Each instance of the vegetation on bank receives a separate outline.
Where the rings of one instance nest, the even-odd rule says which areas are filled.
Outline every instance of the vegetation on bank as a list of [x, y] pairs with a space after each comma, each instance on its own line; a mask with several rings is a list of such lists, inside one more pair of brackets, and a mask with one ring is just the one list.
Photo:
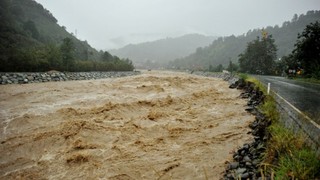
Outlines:
[[285, 56], [280, 60], [276, 61], [276, 55], [277, 49], [271, 36], [266, 36], [261, 39], [259, 38], [252, 42], [248, 43], [247, 47], [244, 53], [240, 54], [239, 57], [240, 71], [249, 73], [254, 74], [268, 74], [270, 75], [275, 74], [286, 73], [290, 77], [296, 77], [314, 79], [320, 79], [320, 24], [317, 20], [315, 23], [311, 23], [305, 27], [304, 31], [299, 35], [294, 49], [290, 55]]
[[276, 179], [314, 179], [320, 177], [320, 157], [316, 155], [315, 151], [310, 148], [306, 143], [305, 138], [302, 134], [296, 134], [291, 130], [283, 126], [280, 122], [280, 116], [276, 106], [276, 103], [272, 95], [267, 95], [266, 88], [258, 80], [248, 76], [244, 74], [239, 75], [247, 80], [245, 81], [250, 81], [254, 83], [259, 89], [263, 91], [266, 96], [265, 101], [259, 108], [272, 122], [271, 126], [269, 126], [267, 130], [270, 134], [270, 138], [267, 143], [267, 148], [260, 168], [264, 170], [263, 174], [264, 173], [268, 173]]
[[247, 47], [244, 53], [239, 54], [239, 61], [240, 69], [242, 72], [246, 72], [252, 74], [273, 74], [274, 70], [275, 60], [277, 56], [277, 48], [275, 44], [274, 45], [275, 40], [272, 37], [272, 35], [267, 35], [262, 38], [257, 37], [257, 39], [253, 41], [248, 43]]
[[[202, 49], [197, 49], [196, 53], [182, 60], [176, 60], [173, 64], [180, 63], [181, 67], [188, 66], [192, 69], [193, 68], [200, 69], [204, 68], [212, 72], [220, 72], [224, 70], [232, 71], [236, 71], [253, 74], [276, 75], [286, 75], [290, 78], [308, 78], [304, 81], [310, 81], [319, 83], [320, 75], [320, 24], [318, 20], [320, 15], [320, 11], [309, 11], [306, 16], [301, 16], [298, 18], [296, 14], [292, 20], [279, 29], [288, 29], [288, 32], [293, 33], [292, 29], [304, 29], [300, 31], [296, 31], [296, 35], [291, 39], [293, 46], [291, 53], [288, 50], [286, 54], [283, 54], [283, 44], [278, 42], [283, 40], [278, 35], [279, 31], [269, 28], [260, 30], [262, 37], [261, 39], [258, 34], [255, 40], [249, 41], [243, 51], [238, 53], [238, 64], [232, 62], [233, 58], [231, 58], [233, 53], [237, 52], [233, 45], [239, 45], [238, 39], [239, 41], [242, 37], [241, 36], [237, 37], [228, 37], [224, 39], [219, 39], [213, 42], [212, 46]], [[224, 54], [218, 61], [214, 58], [226, 50], [228, 50], [228, 55]], [[250, 33], [245, 36], [247, 41], [251, 34]], [[224, 65], [229, 61], [229, 65], [226, 69]], [[300, 26], [308, 21], [310, 23], [303, 26]], [[228, 61], [224, 59], [229, 56], [229, 60]], [[225, 62], [220, 62], [223, 58]], [[274, 34], [276, 38], [272, 38]], [[296, 39], [295, 45], [294, 43], [294, 39]], [[293, 28], [290, 30], [287, 28]]]
[[283, 58], [284, 64], [290, 69], [295, 71], [294, 75], [298, 75], [302, 77], [320, 79], [320, 25], [319, 21], [307, 25], [302, 33], [298, 35], [298, 38], [296, 42], [295, 47], [291, 54]]
[[76, 58], [75, 46], [71, 38], [65, 38], [60, 46], [52, 44], [34, 47], [26, 48], [18, 50], [7, 59], [2, 59], [2, 66], [0, 67], [0, 71], [5, 72], [33, 72], [40, 71], [40, 72], [52, 70], [65, 71], [132, 71], [134, 67], [131, 61], [127, 59], [119, 59], [118, 57], [110, 55], [108, 52], [104, 52], [101, 56], [99, 60], [80, 60]]
[[[276, 60], [277, 54], [277, 48], [275, 44], [275, 41], [272, 37], [272, 35], [268, 35], [266, 31], [262, 31], [263, 38], [258, 37], [253, 41], [248, 43], [246, 48], [244, 52], [239, 55], [239, 71], [241, 72], [253, 74], [276, 75], [280, 75], [287, 74], [289, 78], [295, 77], [302, 78], [306, 78], [309, 80], [315, 80], [316, 83], [320, 78], [320, 24], [317, 20], [315, 23], [311, 23], [305, 27], [304, 31], [298, 35], [294, 50], [288, 56], [284, 56], [281, 60]], [[224, 69], [221, 64], [214, 68], [210, 65], [209, 67], [209, 71], [221, 71]], [[228, 68], [230, 70], [230, 63]], [[230, 61], [230, 62], [232, 66], [232, 62]]]
[[69, 71], [130, 71], [134, 68], [131, 61], [127, 59], [121, 59], [115, 56], [110, 55], [108, 52], [98, 51], [91, 47], [87, 42], [77, 39], [76, 35], [71, 33], [67, 32], [65, 27], [57, 24], [58, 22], [54, 16], [40, 4], [33, 0], [0, 0], [0, 63], [1, 61], [0, 71], [7, 72], [26, 71], [46, 71], [50, 70]]
[[312, 78], [305, 78], [297, 77], [293, 79], [297, 81], [312, 83], [319, 84], [320, 84], [320, 79]]

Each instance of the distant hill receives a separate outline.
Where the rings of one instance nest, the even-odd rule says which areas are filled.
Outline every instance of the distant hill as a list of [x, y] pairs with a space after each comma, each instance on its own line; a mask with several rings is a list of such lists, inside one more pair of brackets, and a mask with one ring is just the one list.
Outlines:
[[[253, 29], [255, 30], [250, 30], [245, 34], [237, 37], [233, 35], [226, 37], [221, 37], [212, 42], [213, 43], [206, 47], [202, 48], [197, 48], [196, 52], [187, 56], [183, 58], [178, 58], [175, 60], [170, 62], [168, 68], [177, 68], [188, 69], [193, 68], [206, 69], [210, 66], [218, 66], [220, 63], [226, 67], [230, 61], [238, 64], [238, 55], [244, 51], [247, 45], [247, 43], [253, 40], [258, 36], [262, 37], [261, 36], [262, 29]], [[272, 27], [270, 26], [264, 28], [265, 31], [275, 39], [275, 43], [278, 49], [277, 55], [280, 57], [287, 55], [292, 51], [295, 43], [297, 39], [298, 33], [301, 33], [307, 25], [320, 19], [320, 11], [309, 11], [304, 15], [302, 13], [299, 17], [296, 13], [293, 17], [291, 21], [285, 21], [280, 28], [278, 25]]]
[[[99, 52], [90, 46], [86, 41], [82, 41], [76, 38], [74, 35], [67, 32], [65, 27], [57, 24], [57, 19], [47, 10], [40, 4], [32, 0], [0, 0], [0, 63], [1, 61], [0, 71], [44, 71], [53, 68], [57, 70], [68, 70], [73, 71], [82, 70], [98, 70], [98, 68], [111, 70], [116, 69], [116, 65], [121, 64], [124, 68], [128, 62], [130, 66], [129, 60], [124, 60], [122, 61], [118, 58], [111, 55], [106, 52]], [[63, 42], [69, 42], [69, 51], [68, 47], [64, 47], [64, 52], [61, 50]], [[70, 57], [66, 58], [66, 56], [63, 57], [63, 53], [69, 53]], [[106, 61], [97, 65], [98, 60]], [[71, 66], [66, 68], [65, 65], [66, 63]], [[63, 40], [68, 39], [67, 41]]]
[[110, 53], [118, 56], [122, 58], [128, 58], [132, 60], [136, 65], [145, 66], [153, 66], [151, 65], [157, 66], [161, 64], [167, 63], [168, 61], [186, 56], [194, 52], [197, 47], [201, 47], [209, 45], [216, 38], [211, 36], [207, 36], [196, 34], [190, 34], [175, 38], [171, 38], [161, 39], [156, 41], [148, 42], [137, 44], [131, 44], [119, 49], [109, 51]]

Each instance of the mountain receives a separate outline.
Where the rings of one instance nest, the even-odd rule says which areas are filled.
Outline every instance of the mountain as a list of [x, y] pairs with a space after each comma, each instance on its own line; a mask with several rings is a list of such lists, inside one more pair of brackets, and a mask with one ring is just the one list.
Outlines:
[[57, 25], [57, 19], [47, 10], [40, 4], [32, 0], [1, 0], [0, 4], [1, 12], [0, 21], [1, 33], [1, 45], [7, 44], [9, 42], [14, 46], [20, 48], [29, 47], [29, 46], [45, 44], [61, 44], [63, 39], [67, 37], [71, 38], [75, 45], [76, 53], [77, 58], [82, 59], [89, 52], [92, 54], [94, 59], [98, 57], [98, 52], [93, 48], [85, 41], [80, 41], [73, 35], [66, 31], [66, 27]]
[[245, 34], [238, 36], [237, 37], [233, 35], [226, 37], [221, 37], [212, 42], [209, 46], [202, 48], [197, 48], [196, 52], [187, 56], [183, 58], [179, 58], [169, 63], [169, 68], [188, 69], [192, 68], [205, 69], [210, 66], [217, 67], [220, 63], [226, 67], [231, 60], [234, 63], [238, 63], [238, 58], [239, 54], [244, 52], [248, 42], [250, 42], [257, 38], [257, 36], [262, 36], [262, 31], [266, 32], [270, 35], [275, 39], [275, 43], [278, 49], [277, 54], [278, 58], [282, 57], [289, 54], [293, 49], [295, 43], [297, 39], [298, 33], [302, 33], [307, 24], [320, 20], [320, 11], [309, 11], [304, 15], [302, 13], [299, 17], [296, 13], [293, 17], [291, 21], [285, 21], [280, 28], [278, 25], [272, 26], [268, 26], [262, 29], [258, 29], [250, 30]]
[[47, 10], [40, 4], [33, 0], [0, 0], [0, 7], [0, 71], [46, 71], [51, 69], [72, 71], [107, 70], [112, 70], [117, 69], [116, 65], [124, 67], [127, 65], [131, 66], [129, 60], [125, 60], [121, 61], [118, 57], [115, 57], [106, 52], [99, 52], [88, 44], [87, 41], [82, 41], [76, 38], [74, 35], [67, 32], [65, 27], [59, 25], [57, 19]]
[[118, 56], [124, 58], [128, 58], [132, 60], [135, 64], [141, 67], [152, 66], [152, 65], [157, 67], [162, 64], [164, 64], [174, 59], [178, 58], [183, 57], [193, 52], [198, 47], [202, 47], [210, 44], [216, 38], [211, 36], [206, 36], [198, 34], [189, 34], [180, 37], [174, 38], [170, 38], [162, 39], [155, 41], [142, 43], [133, 45], [133, 44], [128, 45], [122, 48], [114, 50], [110, 50], [110, 53]]

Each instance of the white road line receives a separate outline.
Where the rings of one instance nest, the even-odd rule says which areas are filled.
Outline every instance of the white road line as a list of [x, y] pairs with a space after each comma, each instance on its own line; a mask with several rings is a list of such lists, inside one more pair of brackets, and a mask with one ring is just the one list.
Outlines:
[[310, 121], [313, 125], [320, 129], [320, 125], [319, 125], [312, 120], [311, 118], [306, 115], [301, 111], [289, 102], [286, 100], [281, 96], [275, 92], [273, 93], [275, 94], [282, 100], [286, 103], [292, 108], [305, 118]]
[[283, 84], [294, 87], [300, 88], [305, 90], [309, 90], [307, 91], [312, 92], [318, 94], [320, 93], [319, 91], [309, 88], [299, 85], [290, 83], [283, 81], [274, 79], [266, 78], [265, 80], [269, 81], [272, 85], [272, 81], [275, 82], [282, 84]]

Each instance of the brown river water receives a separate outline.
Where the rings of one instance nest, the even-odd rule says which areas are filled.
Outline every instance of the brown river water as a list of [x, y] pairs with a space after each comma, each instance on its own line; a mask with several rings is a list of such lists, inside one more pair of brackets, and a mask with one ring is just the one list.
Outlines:
[[173, 179], [221, 179], [226, 166], [226, 162], [232, 158], [232, 152], [245, 143], [251, 141], [251, 135], [246, 134], [250, 131], [247, 125], [255, 119], [245, 111], [246, 100], [239, 98], [241, 91], [228, 88], [228, 83], [220, 79], [197, 76], [184, 73], [155, 71], [149, 71], [136, 76], [98, 80], [58, 82], [18, 85], [0, 85], [0, 179]]

